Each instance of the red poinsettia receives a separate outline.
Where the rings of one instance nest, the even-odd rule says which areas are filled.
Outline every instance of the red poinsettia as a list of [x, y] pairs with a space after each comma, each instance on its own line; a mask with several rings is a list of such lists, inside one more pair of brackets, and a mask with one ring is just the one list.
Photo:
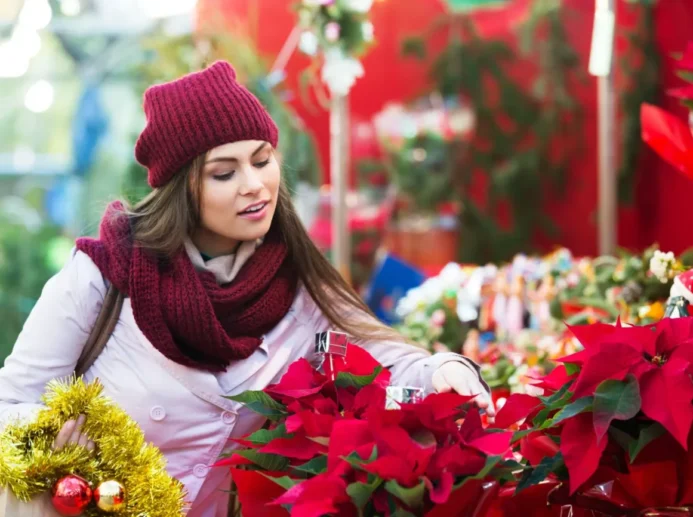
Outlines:
[[657, 107], [643, 102], [641, 109], [642, 140], [658, 153], [657, 154], [689, 179], [693, 177], [693, 137], [688, 123]]
[[[261, 392], [247, 392], [234, 398], [269, 418], [271, 425], [237, 441], [247, 448], [220, 463], [234, 468], [234, 479], [238, 478], [239, 499], [244, 507], [261, 514], [265, 507], [268, 515], [288, 507], [292, 516], [307, 517], [330, 515], [392, 515], [395, 508], [422, 515], [436, 508], [432, 515], [460, 515], [459, 504], [489, 497], [493, 486], [482, 482], [508, 453], [511, 433], [489, 431], [483, 428], [478, 411], [468, 408], [471, 398], [449, 393], [429, 395], [419, 404], [403, 404], [399, 410], [385, 410], [386, 389], [390, 376], [364, 349], [348, 345], [346, 361], [336, 360], [326, 366], [326, 373], [317, 372], [305, 359], [292, 364], [280, 381]], [[241, 468], [262, 472], [247, 475]], [[265, 491], [268, 481], [276, 486]]]
[[[693, 318], [666, 318], [655, 325], [643, 327], [599, 324], [571, 329], [585, 349], [560, 361], [579, 366], [580, 371], [571, 390], [576, 398], [594, 394], [597, 387], [606, 380], [623, 380], [630, 375], [637, 380], [641, 409], [646, 416], [659, 423], [675, 437], [682, 446], [686, 447], [693, 418], [693, 385], [688, 374], [693, 370]], [[604, 434], [611, 420], [595, 420], [594, 427], [599, 440]]]
[[[693, 318], [664, 319], [659, 324], [640, 327], [598, 324], [570, 328], [585, 349], [560, 360], [564, 363], [536, 384], [545, 389], [545, 396], [512, 395], [497, 415], [496, 425], [503, 427], [522, 422], [515, 445], [531, 466], [518, 485], [522, 489], [550, 476], [559, 476], [566, 467], [569, 474], [569, 489], [565, 494], [565, 503], [591, 500], [598, 491], [589, 489], [607, 479], [610, 483], [609, 503], [618, 503], [619, 507], [641, 509], [651, 505], [691, 503], [686, 498], [693, 496], [693, 481], [686, 481], [693, 472], [688, 460], [693, 418]], [[646, 490], [641, 486], [647, 478], [651, 488]]]

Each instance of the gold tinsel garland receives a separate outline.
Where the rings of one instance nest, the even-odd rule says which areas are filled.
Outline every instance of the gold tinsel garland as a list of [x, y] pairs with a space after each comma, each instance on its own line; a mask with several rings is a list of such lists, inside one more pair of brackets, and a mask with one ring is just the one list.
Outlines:
[[[56, 381], [50, 382], [43, 398], [47, 408], [40, 411], [36, 420], [27, 424], [9, 424], [0, 434], [0, 487], [7, 488], [20, 500], [25, 502], [50, 489], [58, 479], [68, 474], [80, 475], [95, 486], [104, 481], [112, 479], [119, 481], [126, 489], [126, 507], [117, 513], [122, 516], [175, 517], [182, 515], [185, 506], [183, 485], [165, 472], [166, 461], [159, 449], [145, 442], [143, 431], [129, 416], [101, 393], [103, 388], [98, 382], [86, 383], [81, 379], [71, 379], [66, 382]], [[57, 452], [52, 450], [52, 442], [66, 421], [77, 418], [81, 413], [87, 417], [82, 430], [96, 443], [96, 454], [92, 454], [83, 447], [70, 445]], [[91, 505], [83, 514], [89, 517], [104, 516], [103, 512]]]

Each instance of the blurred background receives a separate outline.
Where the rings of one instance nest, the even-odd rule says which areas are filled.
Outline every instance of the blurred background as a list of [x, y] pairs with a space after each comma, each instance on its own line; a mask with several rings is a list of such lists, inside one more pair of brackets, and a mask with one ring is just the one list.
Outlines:
[[[349, 277], [385, 321], [396, 320], [395, 305], [408, 289], [436, 276], [446, 264], [503, 264], [522, 254], [544, 254], [563, 246], [575, 257], [598, 255], [599, 139], [597, 80], [588, 66], [596, 47], [595, 0], [419, 0], [415, 2], [373, 0], [0, 0], [0, 362], [9, 352], [46, 280], [63, 266], [77, 236], [94, 234], [106, 203], [118, 197], [136, 200], [147, 192], [146, 173], [134, 160], [133, 145], [144, 124], [140, 98], [147, 85], [170, 80], [222, 58], [232, 62], [241, 80], [263, 101], [280, 127], [285, 174], [302, 217], [317, 245], [329, 255], [333, 245], [331, 155], [330, 96], [344, 87], [348, 92], [348, 117], [342, 119], [347, 155], [345, 202], [350, 243]], [[614, 0], [614, 39], [610, 80], [614, 93], [613, 139], [608, 142], [616, 163], [617, 187], [612, 199], [617, 245], [637, 253], [657, 242], [661, 249], [681, 253], [692, 244], [687, 219], [693, 184], [671, 154], [663, 159], [642, 140], [641, 107], [645, 102], [662, 107], [688, 126], [689, 108], [668, 90], [688, 85], [682, 58], [693, 35], [693, 3], [689, 0]], [[339, 46], [339, 58], [329, 53]]]

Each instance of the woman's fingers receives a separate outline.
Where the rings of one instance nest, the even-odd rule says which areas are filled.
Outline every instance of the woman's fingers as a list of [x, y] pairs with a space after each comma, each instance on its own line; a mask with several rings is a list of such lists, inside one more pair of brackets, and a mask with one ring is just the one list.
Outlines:
[[53, 446], [54, 450], [58, 450], [63, 448], [68, 442], [74, 430], [76, 424], [76, 420], [68, 420], [63, 426], [56, 437]]
[[89, 440], [88, 436], [84, 433], [82, 433], [79, 438], [77, 444], [82, 447], [84, 447], [86, 448], [90, 440]]
[[75, 443], [75, 444], [79, 443], [79, 440], [82, 433], [82, 427], [84, 423], [86, 417], [83, 415], [79, 415], [72, 433], [68, 442], [69, 443]]
[[80, 415], [76, 420], [68, 420], [63, 426], [56, 437], [53, 444], [53, 450], [59, 450], [68, 444], [76, 444], [86, 448], [90, 451], [95, 450], [95, 444], [86, 434], [81, 431], [86, 419], [85, 415]]

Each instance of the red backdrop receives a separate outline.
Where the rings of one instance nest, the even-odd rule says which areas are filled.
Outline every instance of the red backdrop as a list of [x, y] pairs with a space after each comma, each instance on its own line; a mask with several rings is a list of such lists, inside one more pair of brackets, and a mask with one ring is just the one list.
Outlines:
[[[403, 2], [395, 0], [375, 0], [372, 14], [377, 44], [364, 59], [365, 77], [358, 81], [351, 95], [352, 121], [367, 120], [381, 109], [387, 101], [407, 101], [429, 90], [431, 84], [427, 76], [427, 64], [400, 57], [402, 39], [425, 30], [433, 20], [445, 11], [443, 0], [423, 0]], [[657, 240], [664, 249], [678, 252], [693, 244], [693, 238], [688, 231], [673, 223], [686, 214], [693, 199], [693, 185], [646, 149], [642, 162], [633, 206], [621, 208], [619, 212], [619, 245], [642, 249]], [[564, 198], [548, 201], [546, 209], [562, 231], [556, 243], [541, 242], [542, 248], [554, 244], [566, 245], [579, 254], [595, 254], [597, 250], [596, 208], [597, 204], [597, 114], [596, 81], [590, 77], [585, 84], [576, 86], [575, 95], [584, 107], [587, 148], [571, 171]], [[291, 9], [294, 0], [200, 0], [200, 21], [227, 19], [229, 27], [238, 27], [239, 20], [256, 38], [259, 49], [271, 62], [278, 53], [295, 24], [295, 15]], [[675, 62], [671, 54], [683, 50], [687, 41], [693, 38], [693, 0], [660, 0], [656, 8], [656, 37], [663, 59], [663, 80], [665, 89], [681, 83], [674, 73]], [[287, 68], [287, 84], [295, 93], [293, 105], [317, 139], [324, 169], [328, 170], [329, 137], [328, 130], [328, 114], [318, 108], [305, 106], [298, 95], [300, 73], [310, 62], [296, 51], [289, 61]], [[481, 33], [513, 42], [515, 29], [526, 13], [531, 0], [511, 0], [504, 10], [475, 14]], [[578, 52], [586, 71], [589, 55], [594, 7], [594, 0], [563, 0], [573, 12], [567, 25], [570, 40]], [[618, 54], [628, 49], [623, 33], [637, 21], [632, 8], [623, 0], [618, 0]], [[686, 115], [676, 102], [663, 96], [660, 104], [682, 116]], [[527, 84], [532, 80], [533, 71], [522, 65], [517, 71], [517, 78]], [[445, 42], [442, 37], [432, 46], [440, 48]], [[485, 188], [481, 180], [476, 187], [480, 193]]]

